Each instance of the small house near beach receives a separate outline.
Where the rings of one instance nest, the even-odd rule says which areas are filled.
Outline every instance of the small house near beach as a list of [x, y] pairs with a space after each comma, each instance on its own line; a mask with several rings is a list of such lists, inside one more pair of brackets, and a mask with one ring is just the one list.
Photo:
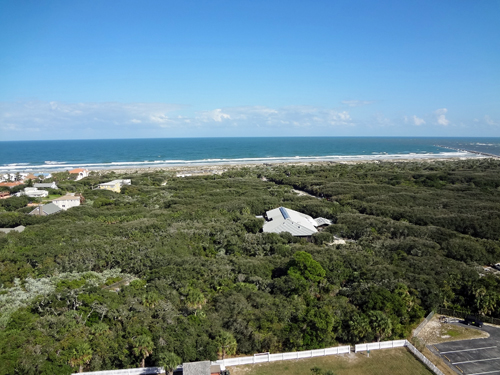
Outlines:
[[36, 183], [32, 186], [34, 187], [37, 188], [43, 188], [58, 189], [58, 187], [56, 183], [54, 182], [50, 182], [52, 183]]
[[131, 185], [131, 180], [129, 179], [118, 179], [105, 183], [99, 184], [96, 189], [109, 190], [118, 193], [120, 193], [122, 187], [126, 185]]
[[25, 195], [32, 198], [41, 198], [46, 197], [49, 195], [48, 191], [44, 190], [39, 190], [38, 188], [34, 187], [26, 187], [23, 193], [20, 193], [20, 195]]
[[318, 232], [319, 227], [330, 225], [332, 224], [330, 220], [323, 218], [318, 218], [314, 219], [310, 216], [284, 207], [280, 207], [266, 212], [265, 219], [266, 221], [263, 226], [263, 232], [268, 233], [276, 233], [287, 232], [297, 237], [309, 237]]
[[85, 169], [81, 168], [76, 168], [74, 169], [69, 171], [70, 174], [76, 174], [76, 181], [80, 180], [86, 177], [88, 177], [89, 173], [89, 171]]
[[80, 195], [76, 195], [75, 193], [69, 193], [65, 195], [58, 198], [56, 198], [51, 202], [63, 210], [66, 210], [70, 208], [78, 206], [82, 203], [83, 203], [84, 198]]
[[28, 214], [32, 215], [45, 216], [53, 214], [62, 211], [62, 209], [53, 203], [48, 203], [50, 204], [40, 205], [38, 206]]
[[9, 233], [15, 231], [20, 233], [24, 231], [25, 227], [26, 226], [20, 225], [14, 228], [0, 228], [0, 233]]
[[19, 181], [14, 181], [16, 182], [2, 182], [1, 181], [0, 186], [9, 187], [7, 188], [11, 189], [16, 186], [22, 185], [23, 183]]

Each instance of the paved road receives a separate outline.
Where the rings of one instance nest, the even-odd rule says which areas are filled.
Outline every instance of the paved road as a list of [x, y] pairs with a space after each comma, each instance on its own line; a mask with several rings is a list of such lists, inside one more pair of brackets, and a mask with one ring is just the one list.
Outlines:
[[[433, 345], [428, 345], [428, 348], [435, 353], [439, 354], [450, 367], [456, 372], [461, 375], [500, 375], [500, 327], [485, 325], [481, 328], [473, 328], [490, 333], [490, 338], [456, 341]], [[449, 323], [460, 325], [462, 323]]]

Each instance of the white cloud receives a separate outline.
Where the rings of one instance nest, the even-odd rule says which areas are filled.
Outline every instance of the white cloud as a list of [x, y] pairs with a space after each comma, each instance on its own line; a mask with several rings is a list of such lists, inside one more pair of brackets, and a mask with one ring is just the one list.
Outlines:
[[278, 127], [289, 126], [298, 127], [319, 126], [342, 125], [352, 125], [352, 119], [347, 111], [340, 112], [335, 110], [320, 107], [308, 106], [288, 106], [275, 109], [263, 106], [242, 106], [240, 107], [231, 107], [209, 111], [202, 111], [197, 113], [196, 119], [200, 119], [205, 122], [211, 121], [220, 122], [224, 122], [228, 124], [240, 126], [257, 126]]
[[184, 108], [178, 105], [161, 103], [117, 103], [113, 102], [101, 103], [75, 103], [32, 101], [24, 102], [0, 102], [0, 127], [5, 128], [9, 123], [21, 131], [24, 131], [36, 123], [39, 130], [66, 131], [74, 129], [80, 129], [84, 126], [96, 127], [145, 126], [152, 124], [162, 124], [168, 121], [168, 113]]
[[342, 100], [341, 103], [350, 107], [356, 107], [363, 106], [375, 103], [376, 101], [358, 100]]
[[498, 125], [498, 122], [494, 121], [489, 115], [485, 115], [484, 117], [484, 121], [489, 125]]
[[445, 116], [448, 110], [446, 108], [442, 108], [435, 111], [434, 112], [434, 113], [436, 117], [436, 123], [440, 125], [446, 126], [450, 124], [450, 122]]
[[374, 122], [380, 126], [392, 126], [393, 124], [392, 120], [386, 117], [385, 116], [384, 114], [380, 113], [375, 113], [372, 117]]
[[420, 118], [419, 118], [415, 115], [413, 115], [413, 121], [416, 126], [419, 126], [426, 123], [424, 119]]
[[314, 129], [333, 127], [353, 126], [354, 122], [349, 112], [314, 106], [289, 106], [277, 108], [262, 106], [251, 106], [229, 107], [195, 112], [187, 110], [186, 106], [164, 103], [77, 103], [29, 101], [25, 102], [0, 102], [0, 128], [18, 136], [10, 135], [9, 138], [23, 138], [27, 129], [37, 129], [47, 137], [53, 139], [59, 139], [67, 137], [74, 138], [76, 134], [81, 134], [82, 129], [93, 134], [101, 134], [107, 137], [120, 137], [159, 131], [164, 127], [171, 130], [189, 132], [187, 129], [239, 129], [246, 129], [247, 133], [258, 127], [263, 131], [274, 129], [284, 129], [284, 134], [292, 128], [301, 129], [309, 128]]
[[206, 122], [214, 121], [217, 122], [222, 122], [222, 121], [227, 119], [231, 119], [231, 115], [222, 112], [222, 109], [216, 109], [209, 111], [205, 111], [199, 112], [200, 115], [202, 120]]

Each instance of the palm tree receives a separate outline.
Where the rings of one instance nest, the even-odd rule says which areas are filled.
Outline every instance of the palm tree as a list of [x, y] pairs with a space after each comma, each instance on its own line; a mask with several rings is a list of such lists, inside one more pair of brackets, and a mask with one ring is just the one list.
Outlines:
[[164, 368], [165, 372], [171, 375], [173, 374], [173, 370], [177, 368], [178, 365], [182, 363], [182, 359], [174, 353], [170, 352], [166, 352], [168, 353], [160, 353], [158, 362], [160, 366]]
[[383, 312], [379, 311], [372, 311], [369, 313], [370, 321], [372, 328], [373, 332], [375, 333], [377, 338], [377, 342], [386, 337], [391, 335], [392, 329], [392, 324], [390, 320]]
[[142, 302], [144, 306], [154, 308], [157, 303], [161, 300], [161, 297], [157, 293], [153, 291], [154, 292], [149, 292], [142, 297]]
[[88, 343], [81, 343], [74, 348], [71, 353], [69, 361], [70, 366], [74, 367], [79, 366], [79, 373], [83, 373], [83, 365], [89, 363], [92, 358], [92, 349]]
[[231, 355], [236, 353], [237, 346], [237, 342], [232, 333], [225, 331], [221, 331], [220, 335], [215, 339], [218, 349], [218, 353], [222, 360], [227, 355]]
[[152, 354], [153, 352], [154, 345], [152, 340], [149, 336], [143, 335], [136, 337], [133, 343], [133, 350], [135, 355], [142, 355], [141, 366], [141, 367], [145, 367], [145, 360], [148, 356]]

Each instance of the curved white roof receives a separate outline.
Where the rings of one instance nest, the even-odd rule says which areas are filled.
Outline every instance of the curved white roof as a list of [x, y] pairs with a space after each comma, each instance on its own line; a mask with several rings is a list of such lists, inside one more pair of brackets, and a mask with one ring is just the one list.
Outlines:
[[266, 212], [268, 221], [265, 222], [263, 228], [263, 232], [272, 233], [288, 232], [295, 236], [309, 236], [317, 232], [316, 226], [332, 223], [327, 219], [319, 218], [315, 220], [310, 216], [284, 207], [280, 207]]

